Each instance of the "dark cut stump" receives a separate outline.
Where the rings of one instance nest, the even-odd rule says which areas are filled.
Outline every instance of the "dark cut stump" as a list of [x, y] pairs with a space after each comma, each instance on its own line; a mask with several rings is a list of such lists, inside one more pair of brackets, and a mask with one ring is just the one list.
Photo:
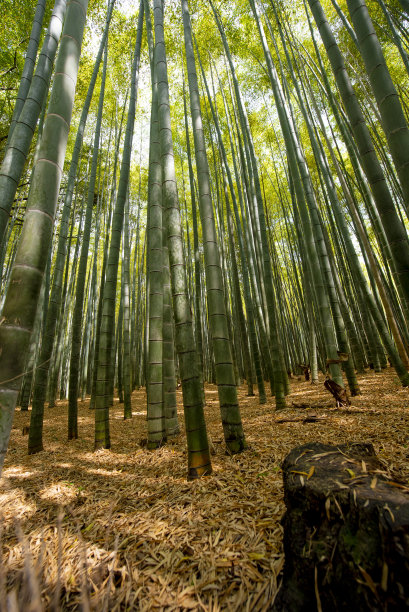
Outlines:
[[326, 612], [349, 611], [387, 612], [409, 610], [409, 488], [389, 480], [371, 444], [353, 444], [336, 447], [317, 443], [312, 443], [295, 448], [283, 462], [283, 472], [286, 512], [283, 519], [285, 560], [283, 582], [272, 609], [277, 612], [312, 612], [316, 610]]

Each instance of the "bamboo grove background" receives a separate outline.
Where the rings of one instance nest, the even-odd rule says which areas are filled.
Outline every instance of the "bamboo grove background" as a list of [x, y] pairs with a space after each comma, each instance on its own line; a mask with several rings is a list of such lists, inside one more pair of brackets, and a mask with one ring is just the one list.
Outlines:
[[0, 339], [0, 451], [4, 460], [15, 407], [31, 411], [28, 453], [42, 451], [44, 406], [53, 407], [57, 399], [68, 399], [67, 438], [78, 438], [77, 400], [88, 397], [95, 414], [95, 448], [110, 448], [109, 408], [116, 393], [124, 406], [124, 419], [132, 418], [131, 391], [147, 386], [147, 447], [154, 450], [179, 431], [175, 390], [182, 384], [190, 479], [212, 472], [206, 429], [203, 383], [217, 383], [225, 444], [229, 453], [241, 452], [246, 446], [236, 388], [245, 381], [249, 396], [256, 392], [262, 405], [274, 395], [276, 410], [285, 407], [292, 376], [308, 371], [315, 385], [320, 371], [338, 393], [360, 394], [356, 373], [393, 366], [401, 385], [409, 385], [409, 245], [407, 232], [409, 207], [409, 63], [409, 0], [332, 0], [142, 1], [138, 5], [112, 0], [107, 4], [85, 0], [22, 1], [4, 3], [5, 31], [1, 32], [0, 145], [0, 260], [2, 265]]

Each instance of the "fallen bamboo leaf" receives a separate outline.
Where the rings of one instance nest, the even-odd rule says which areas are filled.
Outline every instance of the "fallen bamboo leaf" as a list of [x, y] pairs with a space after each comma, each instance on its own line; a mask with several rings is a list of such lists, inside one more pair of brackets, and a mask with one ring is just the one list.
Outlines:
[[251, 560], [260, 560], [265, 558], [265, 555], [260, 553], [249, 553], [249, 555], [248, 555]]
[[330, 520], [330, 511], [331, 501], [329, 497], [328, 497], [325, 502], [325, 512], [326, 510], [327, 519]]
[[361, 573], [364, 578], [366, 584], [370, 589], [374, 595], [378, 598], [378, 594], [377, 591], [376, 586], [373, 580], [366, 570], [362, 567], [358, 565], [358, 567]]
[[409, 492], [409, 487], [406, 486], [392, 481], [387, 481], [386, 484], [390, 486], [398, 488], [406, 492]]
[[314, 586], [316, 598], [317, 608], [317, 612], [322, 612], [322, 605], [318, 587], [318, 569], [316, 565], [314, 568]]
[[308, 474], [307, 479], [308, 480], [312, 477], [315, 471], [315, 467], [313, 466], [312, 465]]
[[383, 565], [382, 572], [381, 587], [384, 592], [387, 592], [388, 584], [388, 576], [389, 570], [388, 566], [386, 562], [384, 562]]

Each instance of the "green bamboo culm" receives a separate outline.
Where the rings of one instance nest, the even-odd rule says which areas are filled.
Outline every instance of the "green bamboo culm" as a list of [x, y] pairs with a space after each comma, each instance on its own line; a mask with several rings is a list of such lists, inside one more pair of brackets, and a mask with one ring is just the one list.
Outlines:
[[76, 176], [80, 158], [84, 133], [88, 115], [107, 38], [109, 26], [115, 1], [111, 0], [107, 10], [105, 26], [82, 110], [75, 140], [74, 147], [69, 169], [63, 209], [61, 215], [51, 291], [49, 299], [49, 304], [42, 341], [38, 367], [36, 369], [35, 375], [32, 408], [28, 441], [28, 454], [33, 454], [43, 449], [43, 441], [42, 437], [44, 406], [46, 398], [47, 385], [52, 354], [64, 291], [63, 285], [64, 275], [64, 269], [66, 264], [70, 215], [71, 215]]
[[148, 190], [147, 237], [147, 285], [148, 289], [147, 300], [148, 321], [147, 330], [148, 343], [147, 362], [147, 412], [148, 448], [152, 450], [158, 448], [165, 442], [167, 437], [164, 404], [164, 312], [164, 291], [163, 266], [164, 262], [163, 241], [162, 172], [160, 157], [157, 80], [155, 66], [155, 53], [149, 4], [145, 2], [145, 16], [151, 64], [152, 96], [150, 127], [150, 134]]
[[183, 83], [184, 89], [184, 107], [185, 129], [189, 178], [191, 197], [192, 224], [193, 234], [194, 266], [194, 295], [195, 315], [194, 319], [195, 327], [195, 335], [198, 363], [199, 376], [201, 382], [203, 402], [205, 403], [205, 397], [203, 381], [203, 344], [202, 321], [201, 286], [201, 266], [198, 234], [197, 211], [195, 185], [192, 163], [187, 111], [185, 84], [185, 80]]
[[[307, 166], [304, 164], [304, 172], [300, 173], [306, 186], [304, 188], [310, 216], [313, 227], [317, 253], [319, 255], [321, 268], [330, 302], [338, 346], [340, 351], [345, 354], [351, 354], [344, 321], [341, 311], [337, 292], [336, 292], [334, 275], [330, 263], [330, 248], [328, 248], [328, 238], [314, 194], [311, 188], [312, 183]], [[330, 199], [337, 197], [335, 191], [332, 187], [330, 180], [315, 133], [310, 120], [297, 79], [294, 73], [277, 12], [273, 7], [282, 42], [290, 72], [298, 98], [299, 105], [305, 121], [317, 166], [321, 171]], [[361, 394], [353, 365], [352, 358], [344, 363], [344, 367], [350, 390], [353, 396]]]
[[121, 118], [119, 128], [117, 129], [113, 168], [107, 215], [106, 214], [105, 230], [104, 245], [100, 278], [99, 297], [95, 326], [95, 338], [93, 371], [90, 408], [95, 409], [96, 387], [97, 376], [98, 370], [99, 351], [103, 301], [102, 299], [106, 276], [106, 271], [108, 256], [109, 238], [111, 229], [113, 205], [116, 198], [117, 172], [119, 156], [119, 149], [122, 138], [122, 132], [125, 113], [127, 103], [127, 99], [129, 91], [127, 91], [123, 110], [121, 114]]
[[398, 49], [405, 67], [409, 76], [409, 57], [405, 50], [400, 36], [396, 28], [394, 23], [390, 12], [384, 1], [385, 0], [377, 0], [384, 14], [387, 23], [392, 35], [395, 44]]
[[155, 48], [155, 68], [157, 72], [158, 90], [158, 103], [162, 173], [162, 190], [164, 209], [164, 219], [167, 235], [175, 327], [175, 340], [179, 363], [179, 370], [181, 378], [188, 452], [188, 479], [194, 479], [212, 472], [203, 407], [201, 388], [197, 365], [197, 360], [187, 287], [187, 280], [185, 271], [180, 210], [177, 189], [171, 127], [166, 53], [164, 37], [162, 0], [154, 0]]
[[131, 385], [131, 366], [130, 343], [131, 330], [130, 309], [130, 242], [129, 221], [130, 203], [128, 198], [125, 210], [123, 242], [123, 285], [121, 288], [123, 293], [122, 297], [123, 301], [123, 353], [124, 357], [123, 362], [123, 382], [124, 404], [124, 419], [132, 418], [132, 413], [131, 396], [132, 392]]
[[259, 260], [263, 282], [261, 288], [265, 294], [265, 308], [267, 323], [268, 337], [274, 372], [271, 380], [276, 402], [276, 409], [280, 410], [285, 408], [286, 404], [285, 397], [285, 378], [287, 374], [282, 366], [281, 344], [277, 327], [276, 310], [276, 299], [267, 234], [263, 200], [261, 192], [261, 186], [255, 150], [248, 118], [243, 101], [233, 61], [223, 26], [220, 17], [213, 4], [212, 0], [209, 0], [223, 43], [230, 69], [237, 101], [240, 124], [247, 145], [248, 155], [248, 166], [251, 190], [251, 197], [254, 204], [254, 216], [258, 224], [258, 237], [255, 243], [260, 252]]
[[[251, 5], [257, 24], [265, 56], [270, 81], [276, 105], [281, 128], [285, 143], [291, 179], [293, 183], [296, 198], [297, 208], [294, 204], [294, 212], [298, 208], [299, 219], [301, 223], [300, 239], [305, 247], [302, 251], [307, 255], [306, 264], [310, 269], [309, 279], [313, 285], [316, 296], [327, 360], [333, 362], [337, 360], [337, 344], [332, 321], [330, 305], [327, 289], [325, 285], [314, 238], [306, 200], [308, 195], [313, 206], [312, 201], [314, 197], [308, 171], [290, 111], [279, 81], [277, 72], [273, 63], [264, 30], [261, 23], [259, 6], [254, 0], [250, 0]], [[343, 386], [342, 372], [338, 363], [331, 363], [329, 369], [331, 376], [339, 385]]]
[[111, 237], [107, 262], [106, 278], [103, 293], [100, 298], [103, 302], [98, 357], [95, 409], [95, 449], [110, 448], [109, 415], [110, 387], [115, 329], [115, 304], [119, 258], [125, 206], [128, 190], [136, 105], [138, 87], [140, 58], [143, 28], [144, 5], [142, 0], [140, 4], [135, 49], [132, 66], [130, 95], [124, 145], [117, 196], [113, 216]]
[[26, 99], [14, 126], [0, 170], [0, 247], [3, 243], [10, 213], [37, 124], [47, 93], [54, 60], [57, 50], [67, 5], [66, 0], [56, 0], [45, 39], [38, 60], [36, 70], [27, 93]]
[[[227, 154], [222, 137], [220, 125], [201, 61], [196, 41], [194, 41], [203, 80], [218, 139], [222, 159], [227, 177], [233, 208], [236, 225], [237, 236], [239, 245], [242, 269], [244, 297], [248, 321], [248, 326], [249, 338], [254, 364], [259, 395], [259, 402], [262, 404], [266, 403], [265, 387], [261, 369], [260, 358], [257, 342], [253, 304], [251, 294], [247, 261], [248, 257], [246, 254], [245, 245], [238, 208], [232, 174], [228, 163]], [[230, 203], [226, 195], [226, 208], [229, 216]], [[233, 155], [233, 161], [236, 171], [237, 163]], [[242, 194], [241, 189], [238, 189], [239, 198], [242, 198]], [[233, 143], [231, 143], [232, 147], [233, 153]]]
[[106, 78], [108, 53], [105, 46], [104, 60], [101, 83], [96, 125], [94, 134], [93, 153], [88, 188], [87, 200], [81, 246], [76, 283], [75, 301], [73, 315], [71, 338], [71, 349], [69, 383], [68, 428], [68, 439], [78, 439], [78, 397], [80, 370], [80, 361], [83, 320], [83, 314], [90, 239], [94, 205], [95, 188], [98, 168], [99, 151]]
[[7, 143], [10, 142], [15, 126], [27, 97], [32, 80], [41, 33], [46, 4], [46, 0], [38, 0], [37, 2], [30, 38], [25, 57], [24, 65], [17, 95], [9, 130], [7, 137]]
[[214, 353], [216, 374], [224, 435], [228, 451], [234, 453], [241, 452], [246, 446], [238, 402], [236, 385], [224, 298], [224, 291], [222, 274], [210, 188], [210, 175], [203, 130], [199, 91], [193, 46], [189, 9], [187, 0], [181, 0], [185, 42], [185, 47], [192, 120], [199, 192], [199, 208], [202, 226], [209, 321]]
[[163, 230], [163, 240], [162, 244], [163, 262], [162, 272], [163, 286], [163, 400], [165, 420], [166, 437], [173, 437], [180, 433], [180, 428], [178, 423], [176, 390], [177, 384], [175, 369], [175, 344], [174, 323], [172, 309], [171, 287], [169, 263], [169, 256], [167, 244], [167, 235], [164, 227]]
[[65, 155], [75, 93], [81, 47], [87, 12], [88, 0], [76, 0], [69, 3], [56, 64], [56, 70], [47, 115], [45, 120], [39, 156], [35, 169], [25, 220], [18, 247], [10, 285], [6, 296], [0, 332], [0, 469], [2, 468], [10, 434], [15, 406], [22, 378], [25, 360], [37, 309], [37, 304], [51, 244], [55, 214]]
[[409, 266], [409, 244], [406, 230], [397, 213], [393, 199], [389, 190], [383, 170], [376, 153], [370, 132], [366, 124], [364, 115], [347, 72], [345, 61], [335, 39], [323, 9], [319, 0], [307, 0], [315, 20], [328, 56], [353, 134], [359, 151], [363, 169], [368, 180], [374, 199], [392, 254], [398, 278], [401, 284], [406, 302], [409, 302], [409, 284], [408, 280]]
[[148, 308], [149, 317], [148, 334], [147, 391], [148, 448], [152, 449], [160, 447], [166, 439], [166, 427], [164, 409], [163, 374], [163, 267], [162, 190], [162, 171], [160, 163], [160, 146], [159, 137], [157, 85], [156, 70], [154, 70], [152, 101], [150, 144], [148, 205], [147, 268], [149, 293]]
[[[351, 18], [358, 40], [360, 53], [364, 61], [369, 80], [374, 94], [381, 118], [382, 124], [399, 179], [406, 204], [406, 210], [409, 211], [409, 128], [402, 107], [398, 93], [394, 85], [385, 60], [381, 45], [375, 31], [365, 0], [347, 0], [347, 4]], [[409, 269], [406, 283], [409, 284]]]

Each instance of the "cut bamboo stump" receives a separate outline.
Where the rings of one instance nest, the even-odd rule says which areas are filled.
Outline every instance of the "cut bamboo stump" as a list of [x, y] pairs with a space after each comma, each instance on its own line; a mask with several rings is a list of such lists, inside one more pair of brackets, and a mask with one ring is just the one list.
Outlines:
[[409, 487], [389, 479], [371, 444], [351, 444], [337, 447], [314, 443], [295, 448], [286, 458], [283, 465], [283, 472], [286, 512], [283, 519], [285, 560], [283, 582], [273, 607], [276, 612], [349, 611], [386, 611], [409, 610]]

